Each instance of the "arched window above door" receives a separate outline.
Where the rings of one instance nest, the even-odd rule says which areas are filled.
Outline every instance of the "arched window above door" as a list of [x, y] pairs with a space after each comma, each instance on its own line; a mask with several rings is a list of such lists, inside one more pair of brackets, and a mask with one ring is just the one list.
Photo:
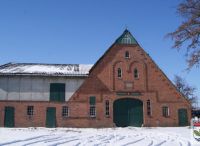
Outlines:
[[120, 68], [118, 68], [117, 72], [117, 76], [118, 78], [122, 78], [122, 69]]
[[136, 67], [134, 70], [134, 78], [136, 79], [140, 78], [139, 77], [138, 69]]

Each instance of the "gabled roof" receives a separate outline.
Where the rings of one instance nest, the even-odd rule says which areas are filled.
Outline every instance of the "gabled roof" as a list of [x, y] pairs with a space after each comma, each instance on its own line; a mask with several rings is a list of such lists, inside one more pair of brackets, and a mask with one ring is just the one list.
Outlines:
[[126, 29], [125, 30], [121, 36], [114, 42], [117, 44], [138, 44], [136, 40], [130, 32]]
[[92, 71], [96, 66], [104, 57], [111, 49], [114, 45], [139, 45], [135, 38], [133, 36], [130, 32], [129, 30], [125, 29], [121, 36], [119, 37], [118, 37], [114, 43], [108, 48], [110, 49], [107, 49], [105, 53], [100, 57], [92, 67], [89, 72], [91, 73]]
[[90, 68], [92, 67], [92, 65], [74, 64], [49, 64], [31, 63], [10, 63], [0, 66], [0, 75], [24, 75], [43, 76], [79, 76], [79, 77], [83, 76], [88, 76]]

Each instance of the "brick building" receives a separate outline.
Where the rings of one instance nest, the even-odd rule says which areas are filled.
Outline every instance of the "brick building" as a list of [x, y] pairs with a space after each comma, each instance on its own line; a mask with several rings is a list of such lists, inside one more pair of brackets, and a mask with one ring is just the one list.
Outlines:
[[0, 126], [11, 127], [35, 127], [40, 126], [45, 127], [109, 127], [118, 126], [122, 127], [127, 126], [183, 126], [188, 125], [191, 117], [191, 105], [182, 94], [178, 92], [173, 84], [159, 68], [151, 58], [140, 46], [128, 30], [125, 30], [121, 36], [120, 36], [94, 65], [68, 64], [44, 64], [10, 63], [0, 66]]

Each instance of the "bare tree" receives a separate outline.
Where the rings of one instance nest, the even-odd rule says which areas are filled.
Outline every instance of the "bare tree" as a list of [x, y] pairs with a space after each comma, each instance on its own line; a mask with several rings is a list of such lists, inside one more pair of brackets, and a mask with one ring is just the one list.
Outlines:
[[179, 76], [175, 75], [174, 82], [177, 89], [178, 90], [182, 93], [185, 97], [186, 98], [193, 104], [196, 102], [197, 98], [196, 94], [195, 96], [196, 88], [189, 85], [184, 79]]
[[190, 69], [194, 66], [199, 67], [200, 61], [200, 43], [199, 39], [200, 33], [200, 0], [185, 0], [181, 3], [180, 3], [177, 9], [179, 15], [181, 15], [184, 19], [184, 20], [180, 26], [173, 32], [167, 34], [167, 37], [171, 37], [174, 42], [173, 48], [180, 50], [182, 46], [186, 46], [186, 54], [187, 58], [186, 61], [188, 65], [188, 69]]

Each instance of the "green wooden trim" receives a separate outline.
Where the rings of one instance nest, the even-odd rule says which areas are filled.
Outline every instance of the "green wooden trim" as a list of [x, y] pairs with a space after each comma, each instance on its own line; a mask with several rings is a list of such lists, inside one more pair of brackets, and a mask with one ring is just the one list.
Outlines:
[[63, 83], [51, 83], [50, 86], [50, 101], [64, 102], [65, 100], [65, 84]]
[[138, 44], [136, 40], [128, 30], [126, 29], [121, 36], [117, 39], [115, 43], [118, 44]]
[[56, 127], [56, 108], [54, 107], [47, 107], [46, 112], [46, 127], [52, 128]]
[[114, 100], [113, 107], [113, 122], [117, 125], [115, 126], [121, 127], [132, 126], [141, 127], [143, 123], [143, 102], [139, 100], [135, 99], [127, 98], [122, 98], [124, 99], [119, 99], [115, 101]]
[[141, 93], [139, 92], [117, 92], [116, 94], [119, 96], [141, 96]]
[[96, 103], [96, 97], [94, 96], [90, 96], [90, 101], [89, 99], [90, 105], [95, 105]]

